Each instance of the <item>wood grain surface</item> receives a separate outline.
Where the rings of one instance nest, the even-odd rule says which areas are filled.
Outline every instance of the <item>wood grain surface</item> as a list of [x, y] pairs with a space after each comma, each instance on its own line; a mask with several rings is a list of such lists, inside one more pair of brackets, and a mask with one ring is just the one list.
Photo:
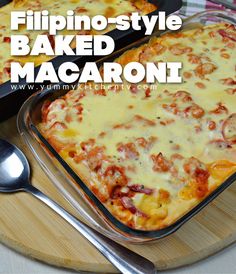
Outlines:
[[[22, 193], [16, 194], [0, 194], [0, 241], [10, 247], [25, 255], [53, 265], [78, 270], [97, 272], [116, 272], [113, 266], [81, 236], [68, 224], [51, 210], [28, 194]], [[153, 243], [138, 245], [127, 245], [127, 247], [146, 257], [155, 263], [158, 269], [168, 269], [193, 263], [217, 252], [232, 243], [236, 240], [236, 185], [234, 184], [223, 193], [214, 201], [187, 223], [178, 231], [172, 235]], [[5, 139], [17, 145], [26, 155], [30, 163], [32, 171], [32, 183], [46, 194], [48, 195], [70, 212], [79, 218], [78, 214], [61, 195], [43, 172], [27, 148], [23, 143], [17, 131], [14, 117], [0, 124], [0, 137]]]

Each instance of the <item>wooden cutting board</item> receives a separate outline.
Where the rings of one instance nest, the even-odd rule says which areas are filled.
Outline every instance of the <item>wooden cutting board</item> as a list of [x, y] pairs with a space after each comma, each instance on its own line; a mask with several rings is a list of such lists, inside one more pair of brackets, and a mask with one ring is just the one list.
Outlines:
[[[63, 220], [47, 207], [28, 194], [21, 193], [17, 194], [0, 194], [0, 241], [10, 247], [25, 255], [53, 265], [78, 270], [97, 272], [116, 272], [109, 262], [78, 233]], [[236, 185], [233, 185], [223, 193], [200, 213], [186, 224], [178, 231], [172, 235], [155, 243], [140, 245], [126, 245], [131, 249], [153, 261], [156, 265], [158, 269], [167, 269], [190, 264], [206, 257], [222, 249], [232, 243], [236, 240]], [[77, 217], [79, 217], [76, 212], [61, 195], [40, 168], [27, 148], [22, 142], [16, 129], [15, 118], [13, 118], [0, 124], [0, 137], [4, 138], [15, 144], [25, 152], [31, 165], [32, 171], [32, 183], [41, 190], [52, 198]]]

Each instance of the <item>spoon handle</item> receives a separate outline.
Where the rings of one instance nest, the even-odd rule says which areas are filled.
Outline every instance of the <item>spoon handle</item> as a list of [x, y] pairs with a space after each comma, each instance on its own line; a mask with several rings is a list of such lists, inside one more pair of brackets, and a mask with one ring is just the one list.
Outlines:
[[118, 269], [123, 273], [128, 274], [152, 274], [156, 273], [154, 264], [148, 260], [123, 246], [108, 238], [74, 217], [59, 205], [43, 193], [33, 186], [29, 184], [25, 189], [26, 192], [30, 193], [37, 198], [43, 202], [57, 213], [62, 217], [78, 231], [93, 245]]

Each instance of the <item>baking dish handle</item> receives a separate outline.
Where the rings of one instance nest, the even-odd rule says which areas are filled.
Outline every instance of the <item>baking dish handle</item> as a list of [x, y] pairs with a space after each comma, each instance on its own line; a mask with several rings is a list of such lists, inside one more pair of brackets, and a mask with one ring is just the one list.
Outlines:
[[221, 18], [228, 21], [229, 22], [233, 24], [236, 24], [236, 19], [230, 15], [231, 14], [227, 11], [215, 10], [208, 10], [206, 11], [200, 12], [193, 15], [183, 20], [183, 26], [184, 26], [189, 23], [197, 19], [199, 20], [199, 18], [204, 17], [210, 16], [212, 17]]

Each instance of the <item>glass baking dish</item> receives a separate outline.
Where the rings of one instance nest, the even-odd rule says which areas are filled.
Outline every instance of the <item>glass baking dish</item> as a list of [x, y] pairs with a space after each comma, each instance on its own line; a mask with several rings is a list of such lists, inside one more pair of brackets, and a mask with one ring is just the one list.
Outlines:
[[[18, 115], [18, 129], [23, 139], [30, 149], [41, 167], [64, 196], [76, 209], [86, 222], [105, 235], [119, 241], [123, 241], [137, 243], [146, 242], [159, 239], [173, 233], [214, 199], [223, 191], [233, 183], [236, 179], [236, 172], [232, 175], [223, 183], [202, 201], [174, 223], [164, 229], [149, 231], [144, 231], [131, 228], [122, 223], [113, 216], [69, 166], [58, 154], [39, 132], [37, 125], [40, 121], [40, 112], [43, 101], [48, 98], [53, 99], [65, 94], [65, 90], [61, 89], [57, 89], [50, 88], [34, 94], [24, 103]], [[227, 12], [217, 11], [207, 11], [195, 15], [185, 20], [182, 28], [194, 28], [199, 25], [207, 25], [213, 23], [225, 21], [232, 24], [236, 24], [236, 19], [232, 18]], [[146, 37], [140, 41], [125, 48], [108, 57], [111, 61], [128, 49], [139, 46], [139, 45], [148, 41], [152, 37]], [[159, 33], [154, 33], [153, 36], [161, 34]], [[108, 60], [106, 57], [103, 61]], [[64, 85], [61, 82], [60, 86]]]

